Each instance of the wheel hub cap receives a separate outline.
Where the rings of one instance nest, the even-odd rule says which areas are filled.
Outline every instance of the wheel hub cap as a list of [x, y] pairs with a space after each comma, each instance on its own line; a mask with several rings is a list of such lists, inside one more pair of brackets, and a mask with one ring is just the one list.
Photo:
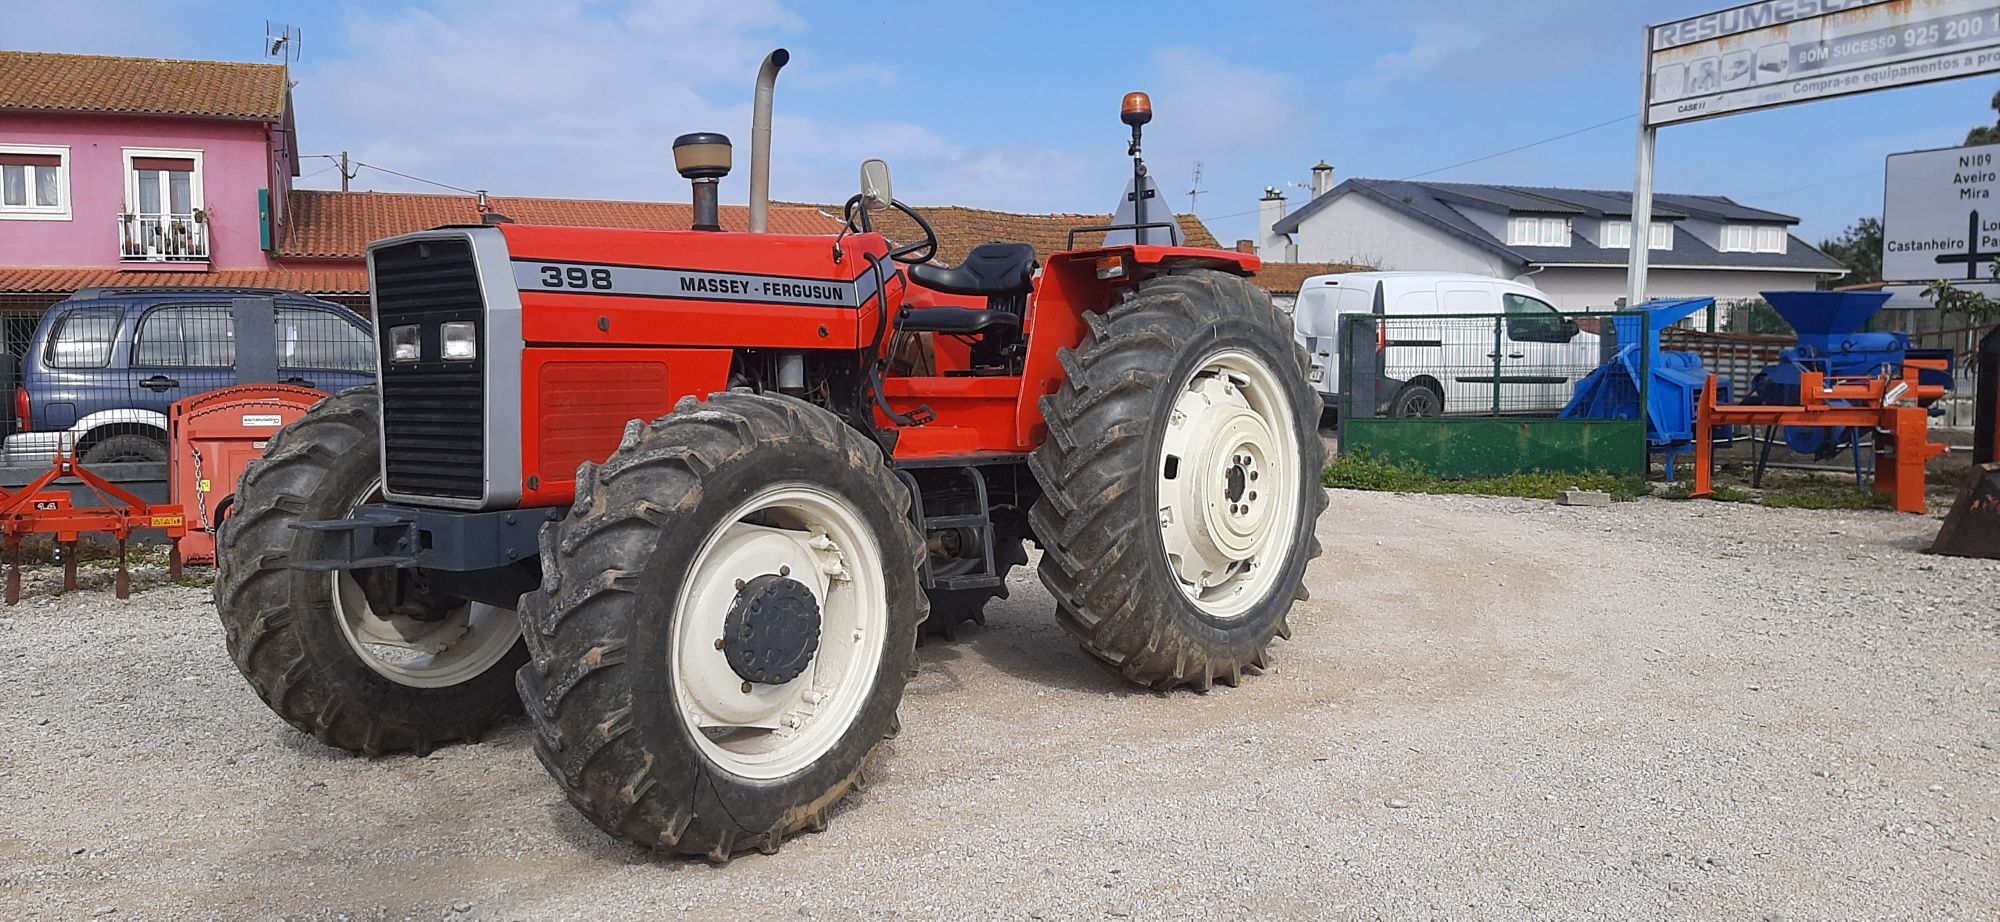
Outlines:
[[1292, 467], [1301, 453], [1283, 386], [1264, 363], [1246, 353], [1229, 349], [1214, 356], [1183, 384], [1171, 410], [1162, 440], [1162, 465], [1157, 474], [1161, 536], [1166, 556], [1182, 591], [1209, 616], [1221, 619], [1239, 617], [1270, 588], [1274, 562], [1283, 559], [1293, 542], [1301, 472]]
[[746, 581], [738, 591], [724, 622], [723, 650], [729, 666], [745, 681], [769, 685], [782, 685], [803, 674], [819, 644], [822, 618], [817, 600], [804, 584], [786, 577], [768, 573]]

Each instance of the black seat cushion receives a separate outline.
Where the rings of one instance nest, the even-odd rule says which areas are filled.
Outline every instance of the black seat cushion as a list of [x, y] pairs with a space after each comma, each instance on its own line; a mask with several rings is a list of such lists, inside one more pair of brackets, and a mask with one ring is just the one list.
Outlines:
[[1031, 291], [1036, 261], [1034, 249], [1030, 245], [1011, 243], [989, 243], [975, 247], [957, 267], [922, 264], [909, 267], [909, 274], [918, 284], [935, 291], [968, 296], [1002, 296], [1026, 294]]
[[1022, 320], [1018, 315], [1006, 311], [943, 306], [945, 307], [911, 308], [905, 311], [899, 329], [903, 332], [930, 332], [963, 335], [981, 335], [998, 328], [1019, 329]]

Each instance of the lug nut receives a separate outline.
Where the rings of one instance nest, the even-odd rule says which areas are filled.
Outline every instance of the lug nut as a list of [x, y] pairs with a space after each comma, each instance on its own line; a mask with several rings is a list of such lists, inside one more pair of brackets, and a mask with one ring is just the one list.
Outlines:
[[1250, 471], [1248, 476], [1251, 481], [1254, 481], [1258, 479], [1259, 475], [1258, 471], [1254, 470]]
[[779, 572], [780, 577], [789, 577], [790, 569], [788, 565], [781, 565]]
[[714, 642], [714, 648], [717, 650], [721, 650], [725, 649], [725, 641], [721, 638], [717, 638]]
[[744, 681], [741, 686], [742, 693], [749, 694], [753, 692], [753, 684], [749, 681]]
[[1256, 500], [1258, 495], [1255, 491], [1251, 491], [1248, 495], [1248, 499], [1253, 501]]
[[746, 582], [743, 580], [739, 579], [734, 582], [734, 589], [739, 592], [745, 588]]

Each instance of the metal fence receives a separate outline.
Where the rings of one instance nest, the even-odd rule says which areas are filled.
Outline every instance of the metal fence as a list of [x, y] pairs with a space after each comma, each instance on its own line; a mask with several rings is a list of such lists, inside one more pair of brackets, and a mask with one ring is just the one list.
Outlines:
[[1342, 451], [1413, 463], [1445, 477], [1479, 477], [1531, 471], [1607, 471], [1643, 476], [1647, 469], [1644, 416], [1650, 376], [1646, 349], [1631, 354], [1630, 387], [1596, 387], [1587, 402], [1577, 397], [1592, 375], [1617, 373], [1613, 360], [1622, 346], [1646, 340], [1648, 315], [1640, 311], [1560, 315], [1532, 303], [1505, 314], [1387, 315], [1356, 313], [1341, 316], [1339, 367], [1330, 370], [1340, 390]]

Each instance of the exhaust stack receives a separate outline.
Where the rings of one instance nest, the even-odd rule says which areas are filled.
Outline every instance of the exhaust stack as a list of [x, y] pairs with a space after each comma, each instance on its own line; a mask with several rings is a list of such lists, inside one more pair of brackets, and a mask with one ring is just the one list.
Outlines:
[[749, 233], [768, 233], [770, 146], [774, 86], [779, 70], [789, 62], [789, 52], [782, 48], [773, 51], [764, 60], [757, 75], [753, 109], [750, 188], [749, 193]]

